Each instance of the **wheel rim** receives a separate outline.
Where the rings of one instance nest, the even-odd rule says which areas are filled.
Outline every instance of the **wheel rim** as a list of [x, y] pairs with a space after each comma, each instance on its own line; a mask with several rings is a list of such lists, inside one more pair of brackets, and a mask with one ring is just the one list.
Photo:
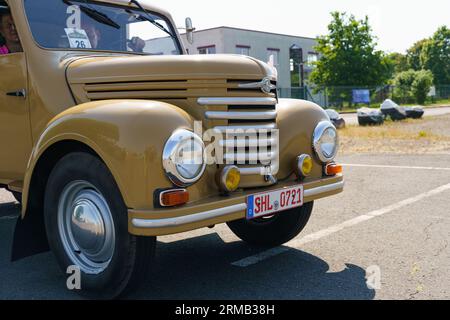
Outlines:
[[114, 225], [110, 209], [106, 200], [103, 196], [93, 185], [86, 181], [74, 181], [67, 185], [64, 189], [59, 199], [58, 210], [58, 227], [61, 240], [65, 250], [73, 264], [79, 266], [84, 273], [91, 274], [98, 274], [104, 271], [108, 266], [113, 256], [115, 247], [115, 232]]

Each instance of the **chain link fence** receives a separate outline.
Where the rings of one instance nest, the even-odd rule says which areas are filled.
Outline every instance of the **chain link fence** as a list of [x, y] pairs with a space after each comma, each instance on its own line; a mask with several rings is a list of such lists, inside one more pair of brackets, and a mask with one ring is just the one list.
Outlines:
[[[302, 99], [312, 101], [325, 108], [335, 108], [339, 110], [346, 108], [353, 108], [365, 105], [369, 105], [377, 108], [384, 100], [389, 99], [401, 104], [414, 104], [415, 100], [410, 93], [410, 88], [387, 85], [385, 86], [372, 87], [356, 86], [346, 86], [318, 87], [310, 86], [291, 88], [278, 88], [279, 97], [284, 98]], [[441, 85], [433, 87], [427, 99], [427, 103], [432, 103], [450, 99], [450, 85]], [[356, 105], [353, 101], [353, 94], [354, 90], [369, 90], [370, 104], [357, 103]]]

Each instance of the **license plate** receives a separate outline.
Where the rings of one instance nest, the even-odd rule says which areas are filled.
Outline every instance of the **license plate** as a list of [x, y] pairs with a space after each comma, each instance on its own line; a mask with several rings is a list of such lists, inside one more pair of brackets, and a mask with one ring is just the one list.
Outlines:
[[265, 216], [269, 216], [279, 212], [303, 206], [304, 202], [304, 187], [302, 185], [283, 189], [270, 192], [262, 193], [250, 196], [247, 199], [247, 219], [250, 220]]

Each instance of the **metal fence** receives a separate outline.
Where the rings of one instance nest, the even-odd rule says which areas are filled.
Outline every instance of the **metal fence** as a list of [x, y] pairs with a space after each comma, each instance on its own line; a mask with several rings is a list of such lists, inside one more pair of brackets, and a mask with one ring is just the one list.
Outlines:
[[[325, 108], [332, 107], [338, 109], [357, 107], [364, 104], [353, 104], [353, 91], [364, 89], [370, 91], [370, 106], [380, 105], [386, 99], [391, 99], [399, 103], [404, 104], [415, 103], [414, 98], [409, 95], [410, 88], [402, 88], [389, 85], [384, 86], [373, 87], [355, 86], [318, 87], [310, 86], [291, 88], [279, 88], [278, 93], [280, 98], [289, 98], [302, 99], [312, 101]], [[437, 102], [435, 101], [450, 99], [450, 85], [435, 86], [433, 94], [428, 97], [427, 102]]]

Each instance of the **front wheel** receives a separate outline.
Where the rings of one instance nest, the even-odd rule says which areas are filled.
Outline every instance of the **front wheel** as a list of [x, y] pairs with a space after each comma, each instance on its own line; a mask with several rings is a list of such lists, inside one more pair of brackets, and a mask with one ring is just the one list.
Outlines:
[[44, 210], [47, 235], [51, 248], [65, 274], [69, 266], [78, 267], [81, 273], [81, 288], [80, 293], [91, 298], [104, 299], [111, 299], [116, 298], [143, 282], [154, 254], [156, 237], [138, 237], [128, 234], [128, 223], [127, 210], [119, 190], [109, 170], [101, 160], [91, 154], [83, 153], [72, 153], [61, 159], [52, 171], [47, 184], [45, 196]]
[[247, 243], [258, 246], [273, 247], [281, 245], [293, 239], [300, 234], [307, 225], [313, 209], [313, 202], [310, 202], [299, 208], [292, 209], [267, 218], [261, 218], [253, 220], [248, 220], [244, 219], [231, 222], [228, 223], [229, 228], [233, 231], [234, 234]]

